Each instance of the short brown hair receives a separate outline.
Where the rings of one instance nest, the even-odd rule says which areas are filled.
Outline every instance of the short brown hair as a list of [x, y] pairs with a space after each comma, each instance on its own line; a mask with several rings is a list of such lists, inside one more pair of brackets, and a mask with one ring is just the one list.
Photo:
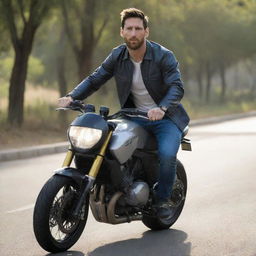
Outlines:
[[146, 29], [148, 26], [148, 17], [144, 15], [143, 11], [140, 10], [135, 8], [127, 8], [129, 9], [125, 9], [120, 13], [121, 17], [121, 27], [124, 28], [125, 20], [129, 18], [140, 18], [143, 22], [144, 29]]

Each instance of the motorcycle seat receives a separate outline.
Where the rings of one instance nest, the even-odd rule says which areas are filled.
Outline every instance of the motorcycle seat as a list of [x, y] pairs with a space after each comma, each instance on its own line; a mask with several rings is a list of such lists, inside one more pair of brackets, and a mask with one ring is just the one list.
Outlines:
[[186, 126], [182, 132], [182, 138], [183, 138], [187, 135], [189, 130], [189, 126]]

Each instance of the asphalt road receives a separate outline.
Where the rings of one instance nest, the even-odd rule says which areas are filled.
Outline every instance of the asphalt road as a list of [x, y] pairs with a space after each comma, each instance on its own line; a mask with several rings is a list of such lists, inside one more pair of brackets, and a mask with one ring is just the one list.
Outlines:
[[[157, 255], [170, 256], [256, 256], [256, 136], [256, 118], [254, 117], [212, 125], [203, 126], [191, 128], [189, 136], [192, 140], [193, 152], [179, 152], [179, 158], [183, 163], [187, 171], [189, 185], [187, 199], [184, 209], [179, 219], [170, 230], [155, 232], [149, 231], [142, 223], [138, 222], [113, 226], [108, 224], [98, 223], [90, 216], [83, 235], [70, 252], [55, 254], [61, 256], [83, 256], [87, 255], [94, 256], [153, 256]], [[54, 169], [60, 168], [65, 154], [56, 154], [34, 158], [0, 163], [0, 255], [35, 256], [51, 255], [40, 248], [35, 239], [32, 230], [32, 222], [33, 206], [38, 193], [43, 184], [52, 174]]]

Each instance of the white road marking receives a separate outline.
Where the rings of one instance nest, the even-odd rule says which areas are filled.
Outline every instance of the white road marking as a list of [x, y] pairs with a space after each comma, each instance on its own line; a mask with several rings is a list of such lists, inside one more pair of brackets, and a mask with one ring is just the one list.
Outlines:
[[31, 209], [33, 208], [35, 204], [31, 204], [20, 208], [5, 212], [8, 213], [12, 213], [19, 212]]

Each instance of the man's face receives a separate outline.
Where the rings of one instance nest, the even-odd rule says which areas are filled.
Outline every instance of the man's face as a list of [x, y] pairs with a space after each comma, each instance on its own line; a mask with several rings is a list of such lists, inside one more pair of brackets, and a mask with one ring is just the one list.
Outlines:
[[149, 33], [149, 32], [148, 28], [144, 29], [143, 22], [140, 18], [129, 18], [125, 20], [124, 28], [121, 28], [120, 35], [123, 37], [126, 44], [128, 48], [132, 50], [136, 50], [140, 48], [144, 43]]

